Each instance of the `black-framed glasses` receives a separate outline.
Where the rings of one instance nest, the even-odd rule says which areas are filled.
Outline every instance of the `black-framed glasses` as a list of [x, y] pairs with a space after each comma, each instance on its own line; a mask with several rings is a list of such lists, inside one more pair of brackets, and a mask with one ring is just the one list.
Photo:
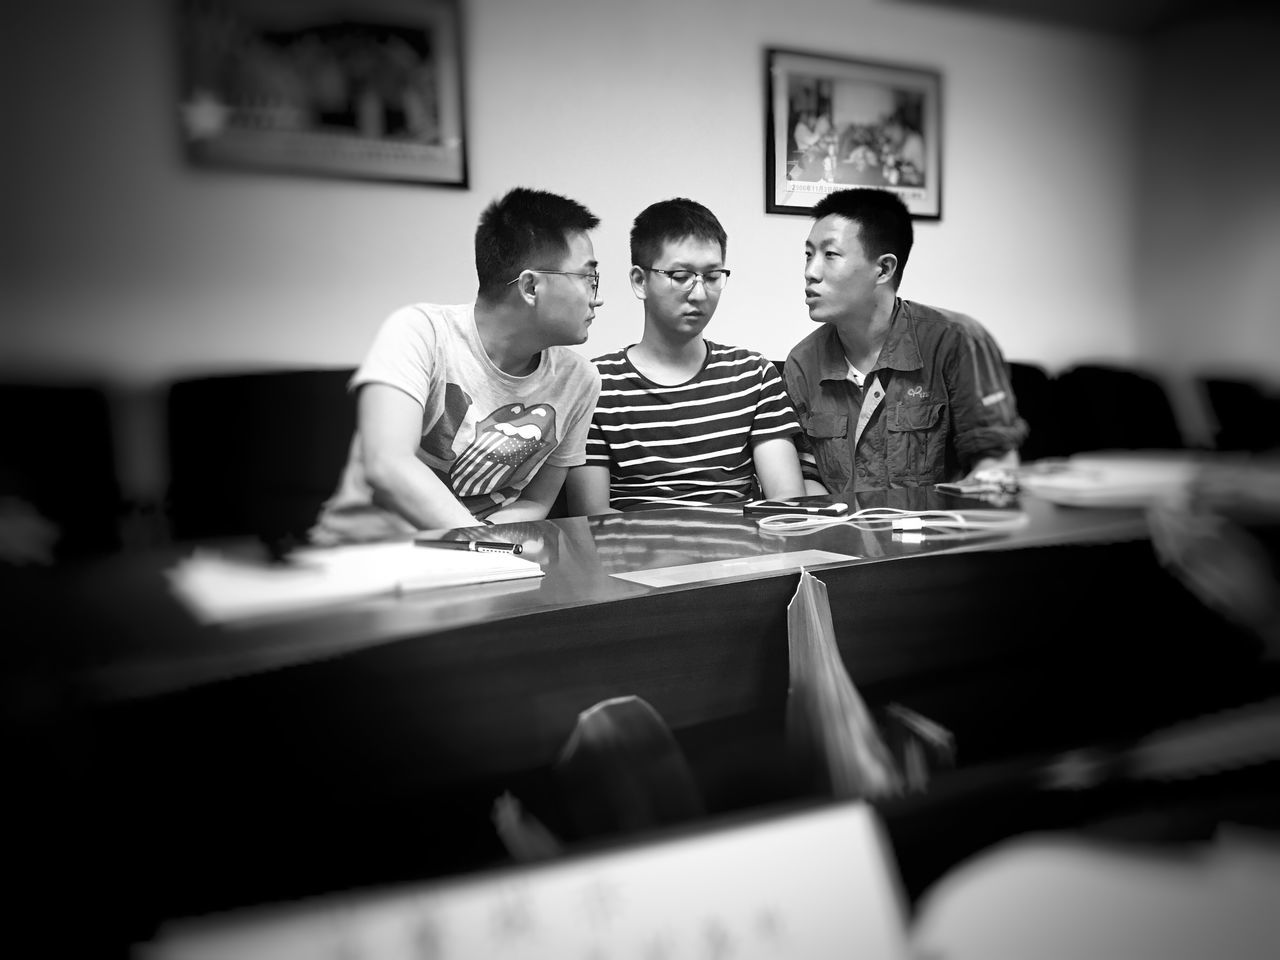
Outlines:
[[722, 290], [731, 273], [730, 269], [719, 269], [707, 271], [702, 273], [688, 270], [668, 270], [654, 267], [644, 268], [648, 272], [656, 273], [666, 277], [671, 286], [683, 292], [690, 292], [697, 281], [701, 281], [706, 292], [718, 292]]
[[[598, 292], [600, 276], [597, 272], [585, 273], [544, 269], [526, 268], [528, 272], [578, 277], [587, 279], [591, 292], [593, 299]], [[520, 279], [518, 275], [517, 277], [507, 282], [507, 286], [515, 283]]]

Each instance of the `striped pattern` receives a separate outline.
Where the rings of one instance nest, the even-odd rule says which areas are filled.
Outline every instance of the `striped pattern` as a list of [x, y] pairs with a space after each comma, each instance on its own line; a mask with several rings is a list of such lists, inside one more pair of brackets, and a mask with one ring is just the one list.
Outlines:
[[705, 505], [754, 497], [758, 492], [752, 456], [753, 444], [770, 438], [794, 436], [800, 429], [780, 377], [771, 363], [756, 352], [707, 342], [707, 359], [701, 371], [689, 382], [676, 386], [659, 386], [647, 380], [632, 365], [623, 350], [594, 359], [601, 375], [602, 389], [587, 441], [587, 464], [610, 468], [612, 506], [621, 510], [648, 504]]

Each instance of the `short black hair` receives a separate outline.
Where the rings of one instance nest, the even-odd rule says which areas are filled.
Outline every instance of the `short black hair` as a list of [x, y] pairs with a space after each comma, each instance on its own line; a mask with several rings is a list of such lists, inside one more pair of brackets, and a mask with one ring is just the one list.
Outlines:
[[911, 214], [897, 193], [885, 190], [872, 188], [849, 188], [827, 194], [810, 211], [815, 221], [831, 215], [840, 216], [859, 224], [859, 237], [865, 253], [870, 260], [889, 252], [897, 258], [897, 267], [893, 280], [894, 289], [898, 289], [913, 243], [913, 227]]
[[524, 270], [555, 265], [544, 262], [550, 254], [562, 259], [568, 251], [568, 233], [590, 231], [599, 225], [599, 219], [581, 203], [553, 193], [518, 186], [493, 202], [482, 212], [475, 236], [475, 257], [479, 296], [490, 299], [500, 299], [507, 284]]
[[665, 242], [690, 238], [719, 243], [723, 257], [727, 251], [727, 235], [721, 223], [707, 207], [690, 199], [678, 197], [657, 202], [645, 208], [635, 219], [630, 235], [631, 264], [645, 268], [651, 267], [660, 255]]

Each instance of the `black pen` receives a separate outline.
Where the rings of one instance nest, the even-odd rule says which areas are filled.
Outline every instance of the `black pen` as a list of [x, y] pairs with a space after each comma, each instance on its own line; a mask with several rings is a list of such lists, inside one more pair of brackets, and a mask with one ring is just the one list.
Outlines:
[[487, 541], [445, 540], [418, 539], [414, 541], [417, 546], [469, 551], [474, 552], [490, 552], [512, 554], [520, 554], [524, 551], [522, 544]]

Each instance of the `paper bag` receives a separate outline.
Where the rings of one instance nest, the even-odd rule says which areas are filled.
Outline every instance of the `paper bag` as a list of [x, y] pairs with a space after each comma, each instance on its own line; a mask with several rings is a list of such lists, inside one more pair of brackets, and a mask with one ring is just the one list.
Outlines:
[[790, 682], [786, 711], [787, 742], [797, 776], [811, 786], [840, 798], [875, 799], [898, 794], [902, 786], [889, 752], [841, 660], [836, 641], [825, 584], [802, 569], [799, 585], [788, 607]]

